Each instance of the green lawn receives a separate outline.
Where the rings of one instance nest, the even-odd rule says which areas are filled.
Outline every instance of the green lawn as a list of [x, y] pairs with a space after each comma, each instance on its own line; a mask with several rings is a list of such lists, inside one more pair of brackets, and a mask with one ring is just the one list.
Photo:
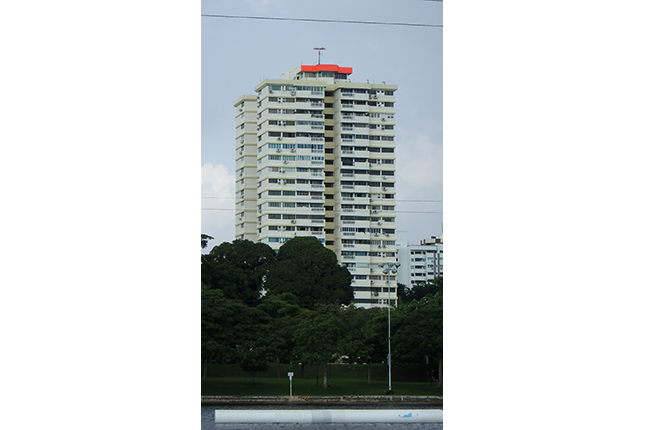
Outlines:
[[[289, 382], [286, 372], [294, 372], [293, 385], [293, 396], [384, 395], [387, 389], [387, 366], [373, 363], [371, 371], [371, 384], [367, 383], [367, 365], [354, 365], [336, 364], [330, 366], [329, 388], [322, 389], [322, 365], [318, 369], [318, 384], [316, 380], [316, 366], [306, 366], [304, 379], [301, 375], [299, 366], [282, 364], [281, 369], [281, 378], [278, 379], [275, 364], [267, 371], [256, 375], [254, 384], [251, 376], [241, 370], [238, 365], [210, 365], [208, 371], [208, 378], [202, 379], [202, 395], [225, 396], [289, 396]], [[442, 389], [434, 387], [437, 383], [424, 382], [425, 376], [423, 370], [413, 366], [393, 366], [392, 388], [395, 395], [425, 395], [442, 396]]]

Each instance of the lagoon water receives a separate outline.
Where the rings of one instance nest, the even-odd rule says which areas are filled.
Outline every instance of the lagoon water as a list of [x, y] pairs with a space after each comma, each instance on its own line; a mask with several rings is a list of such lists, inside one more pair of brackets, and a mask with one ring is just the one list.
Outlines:
[[[378, 430], [396, 430], [400, 429], [429, 430], [443, 430], [443, 423], [317, 423], [313, 424], [301, 423], [286, 424], [280, 423], [230, 424], [214, 423], [214, 410], [231, 409], [343, 409], [349, 409], [348, 405], [327, 405], [323, 406], [305, 405], [300, 406], [272, 405], [250, 407], [246, 406], [217, 406], [203, 405], [201, 413], [201, 430], [252, 430], [256, 429], [281, 430], [294, 430], [298, 429], [313, 430], [336, 429], [353, 430], [363, 429]], [[433, 406], [411, 405], [407, 406], [400, 404], [388, 404], [384, 405], [352, 405], [350, 409], [429, 409]]]

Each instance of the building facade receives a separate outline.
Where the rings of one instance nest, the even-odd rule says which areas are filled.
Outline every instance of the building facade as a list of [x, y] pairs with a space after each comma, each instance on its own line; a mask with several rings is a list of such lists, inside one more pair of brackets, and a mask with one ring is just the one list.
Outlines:
[[397, 260], [400, 265], [398, 282], [411, 289], [415, 284], [419, 284], [428, 282], [439, 276], [443, 276], [443, 238], [433, 236], [428, 239], [424, 239], [420, 241], [419, 245], [410, 245], [408, 242], [407, 232], [398, 231], [397, 240]]
[[394, 98], [397, 85], [350, 82], [351, 67], [320, 64], [296, 66], [278, 79], [266, 79], [255, 87], [256, 95], [243, 95], [234, 102], [236, 117], [235, 151], [236, 157], [236, 239], [246, 239], [267, 244], [277, 250], [283, 243], [297, 236], [314, 236], [325, 246], [335, 252], [340, 263], [351, 271], [356, 305], [364, 307], [386, 306], [389, 293], [392, 303], [396, 302], [397, 275], [385, 275], [379, 265], [396, 262], [395, 191], [395, 121]]

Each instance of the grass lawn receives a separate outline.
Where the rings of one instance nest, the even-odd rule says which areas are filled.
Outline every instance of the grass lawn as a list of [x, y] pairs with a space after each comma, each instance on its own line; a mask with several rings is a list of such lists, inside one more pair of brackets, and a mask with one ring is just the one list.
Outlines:
[[[294, 372], [293, 385], [293, 396], [384, 395], [388, 388], [387, 379], [387, 366], [373, 363], [371, 371], [371, 384], [367, 383], [367, 365], [356, 365], [336, 364], [330, 366], [329, 388], [322, 389], [322, 365], [318, 369], [318, 384], [316, 378], [316, 366], [306, 366], [304, 378], [301, 377], [299, 366], [282, 364], [281, 369], [281, 378], [278, 379], [275, 364], [268, 371], [257, 374], [254, 383], [252, 377], [240, 369], [238, 365], [210, 365], [208, 371], [208, 378], [202, 378], [202, 395], [225, 396], [289, 396], [289, 382], [286, 372]], [[436, 383], [423, 382], [423, 373], [413, 366], [398, 367], [393, 365], [392, 388], [395, 395], [427, 395], [442, 396], [442, 388], [433, 387]]]

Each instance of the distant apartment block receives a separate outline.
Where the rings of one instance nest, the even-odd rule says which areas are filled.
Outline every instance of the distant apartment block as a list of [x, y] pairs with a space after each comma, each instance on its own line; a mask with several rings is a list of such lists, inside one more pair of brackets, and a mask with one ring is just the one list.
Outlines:
[[411, 288], [415, 284], [428, 282], [439, 276], [443, 276], [443, 238], [432, 236], [431, 238], [421, 240], [418, 245], [409, 245], [407, 232], [399, 231], [397, 234], [397, 259], [400, 264], [398, 282]]
[[297, 66], [283, 74], [280, 79], [265, 79], [256, 86], [254, 95], [244, 95], [234, 101], [235, 113], [236, 200], [235, 223], [235, 238], [265, 243], [277, 250], [282, 244], [298, 236], [314, 236], [325, 246], [335, 252], [340, 263], [351, 271], [356, 306], [375, 307], [386, 305], [390, 292], [392, 303], [396, 302], [397, 275], [385, 275], [379, 264], [396, 262], [395, 183], [395, 122], [394, 95], [397, 85], [349, 82], [352, 68], [326, 64]]

